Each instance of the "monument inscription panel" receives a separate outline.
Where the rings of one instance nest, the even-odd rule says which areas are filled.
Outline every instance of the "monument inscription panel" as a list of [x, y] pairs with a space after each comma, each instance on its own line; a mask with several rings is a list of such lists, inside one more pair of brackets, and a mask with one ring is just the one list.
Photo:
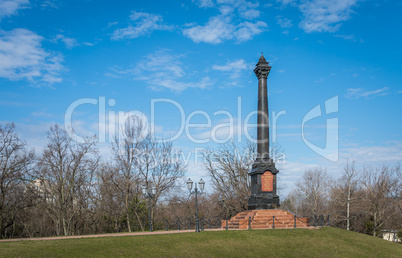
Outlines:
[[261, 176], [261, 185], [262, 189], [260, 189], [264, 192], [269, 192], [273, 191], [273, 181], [274, 177], [272, 173], [269, 171], [265, 171]]

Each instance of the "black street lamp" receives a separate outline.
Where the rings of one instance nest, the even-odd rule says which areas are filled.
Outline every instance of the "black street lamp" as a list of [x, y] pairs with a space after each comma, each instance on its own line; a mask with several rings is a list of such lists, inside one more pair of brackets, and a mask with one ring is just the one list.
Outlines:
[[154, 187], [152, 187], [152, 189], [147, 188], [144, 184], [144, 186], [142, 186], [142, 192], [145, 198], [149, 197], [148, 198], [149, 206], [149, 231], [152, 232], [152, 226], [151, 209], [151, 198], [154, 198], [156, 193], [156, 188]]
[[195, 186], [194, 191], [192, 191], [193, 183], [190, 178], [189, 178], [186, 183], [187, 185], [188, 191], [189, 189], [190, 194], [195, 194], [196, 208], [196, 232], [200, 232], [199, 228], [198, 213], [198, 204], [197, 195], [202, 193], [204, 189], [205, 183], [201, 178], [200, 182], [198, 183], [200, 188], [199, 190], [197, 187], [197, 183], [195, 183]]

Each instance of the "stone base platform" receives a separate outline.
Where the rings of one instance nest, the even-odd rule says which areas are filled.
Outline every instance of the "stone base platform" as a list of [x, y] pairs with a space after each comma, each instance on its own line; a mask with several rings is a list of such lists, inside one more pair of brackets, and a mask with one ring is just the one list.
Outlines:
[[295, 217], [295, 215], [290, 212], [279, 209], [269, 209], [267, 210], [248, 210], [240, 213], [231, 218], [229, 221], [223, 220], [222, 223], [222, 229], [226, 229], [226, 224], [228, 227], [228, 229], [249, 229], [249, 227], [252, 229], [260, 229], [283, 228], [294, 228], [296, 224], [296, 228], [306, 228], [310, 227], [310, 218], [303, 218]]

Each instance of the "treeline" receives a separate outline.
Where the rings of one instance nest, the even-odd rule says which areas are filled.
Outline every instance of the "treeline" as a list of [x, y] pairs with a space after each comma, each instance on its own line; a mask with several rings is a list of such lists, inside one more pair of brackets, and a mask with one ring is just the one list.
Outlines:
[[[182, 227], [188, 227], [189, 222], [194, 229], [195, 217], [195, 199], [185, 187], [185, 173], [187, 168], [180, 151], [169, 142], [154, 139], [146, 130], [140, 119], [130, 118], [109, 145], [108, 158], [102, 157], [97, 149], [95, 137], [87, 138], [81, 143], [75, 142], [61, 125], [51, 126], [47, 134], [47, 141], [44, 149], [36, 153], [18, 135], [14, 124], [0, 125], [0, 238], [53, 236], [141, 231], [149, 230], [149, 221], [150, 215], [154, 230], [165, 229], [166, 224], [177, 229], [177, 220], [181, 221]], [[229, 216], [235, 211], [229, 208], [217, 192], [198, 194], [199, 218], [204, 217], [206, 222], [217, 225], [219, 219]], [[143, 187], [155, 191], [150, 201], [142, 192]], [[151, 216], [149, 212], [149, 205], [151, 205]]]
[[[13, 124], [0, 125], [0, 222], [1, 238], [30, 237], [140, 231], [149, 229], [149, 203], [151, 207], [151, 218], [154, 229], [164, 229], [166, 224], [175, 225], [179, 219], [186, 228], [189, 222], [194, 229], [195, 217], [195, 199], [184, 186], [186, 166], [179, 151], [169, 142], [158, 141], [146, 132], [140, 120], [129, 119], [110, 145], [109, 158], [102, 157], [98, 152], [95, 138], [86, 138], [84, 142], [78, 143], [70, 138], [66, 131], [59, 125], [52, 126], [48, 132], [46, 146], [41, 152], [36, 153], [19, 137]], [[316, 214], [330, 214], [332, 225], [357, 231], [377, 235], [381, 229], [401, 229], [401, 176], [400, 167], [365, 168], [358, 172], [353, 163], [346, 166], [342, 177], [336, 181], [327, 174], [324, 169], [308, 170], [287, 199], [282, 199], [282, 209], [289, 210], [300, 216], [310, 216]], [[220, 145], [218, 149], [204, 151], [204, 166], [208, 173], [213, 190], [198, 196], [199, 217], [203, 217], [214, 224], [220, 219], [229, 218], [246, 209], [249, 195], [250, 183], [248, 173], [253, 162], [254, 145], [249, 143], [242, 147], [237, 146], [232, 142]], [[154, 194], [150, 201], [143, 195], [142, 190], [144, 186], [149, 189], [154, 189]], [[270, 151], [273, 158], [281, 153], [280, 148], [276, 146]]]
[[385, 230], [402, 231], [402, 175], [399, 164], [392, 166], [370, 167], [364, 166], [358, 170], [354, 162], [348, 162], [344, 168], [339, 179], [335, 180], [322, 168], [318, 168], [306, 171], [301, 179], [296, 183], [296, 187], [282, 203], [282, 208], [289, 210], [301, 216], [310, 216], [314, 214], [330, 214], [331, 225], [337, 227], [377, 236], [381, 235]]

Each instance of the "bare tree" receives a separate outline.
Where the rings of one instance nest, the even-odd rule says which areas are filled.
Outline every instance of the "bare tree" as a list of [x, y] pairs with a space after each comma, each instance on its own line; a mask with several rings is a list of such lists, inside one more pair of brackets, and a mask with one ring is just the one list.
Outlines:
[[5, 237], [7, 228], [13, 225], [18, 214], [26, 205], [24, 198], [24, 180], [28, 179], [28, 173], [29, 165], [34, 161], [34, 151], [27, 152], [26, 147], [26, 143], [22, 142], [15, 131], [15, 127], [14, 124], [8, 124], [3, 128], [0, 124], [0, 223], [1, 237]]
[[344, 170], [342, 176], [338, 181], [331, 189], [331, 205], [330, 205], [333, 209], [333, 220], [346, 221], [346, 229], [350, 231], [351, 219], [351, 213], [355, 213], [358, 212], [357, 207], [358, 202], [361, 196], [360, 195], [359, 173], [355, 166], [354, 160], [350, 165], [348, 160]]
[[142, 143], [138, 152], [141, 153], [136, 162], [140, 172], [142, 180], [147, 188], [154, 187], [155, 189], [155, 193], [152, 199], [152, 206], [156, 204], [159, 199], [173, 189], [177, 189], [176, 186], [177, 180], [183, 177], [185, 172], [186, 166], [183, 162], [180, 156], [180, 151], [174, 148], [172, 143], [154, 139], [152, 135], [148, 135]]
[[[250, 141], [247, 142], [243, 145], [236, 145], [234, 141], [230, 141], [220, 145], [218, 149], [208, 149], [203, 152], [203, 164], [208, 173], [211, 178], [212, 184], [215, 191], [219, 196], [220, 200], [226, 211], [224, 216], [231, 216], [247, 209], [248, 203], [248, 199], [250, 195], [250, 178], [248, 174], [251, 171], [252, 165], [256, 156], [256, 145]], [[270, 151], [270, 158], [274, 160], [281, 161], [284, 157], [282, 146], [276, 143], [271, 146]], [[278, 190], [282, 189], [284, 187], [278, 187]]]
[[47, 210], [55, 223], [57, 236], [59, 234], [70, 235], [74, 233], [74, 228], [78, 212], [88, 203], [93, 181], [93, 175], [98, 163], [98, 159], [94, 148], [95, 138], [87, 138], [85, 143], [78, 143], [72, 140], [66, 132], [58, 124], [51, 127], [48, 133], [48, 143], [39, 162], [39, 173], [38, 177], [41, 184], [39, 188], [40, 195], [46, 204]]
[[[141, 147], [144, 136], [147, 133], [142, 120], [137, 117], [130, 117], [120, 129], [119, 135], [116, 135], [111, 147], [116, 166], [113, 168], [109, 177], [111, 181], [118, 190], [123, 196], [127, 228], [130, 233], [132, 231], [130, 221], [130, 205], [132, 199], [139, 196], [140, 172], [137, 165], [139, 155], [138, 151]], [[135, 213], [139, 224], [143, 231], [144, 227], [139, 217], [138, 213]]]
[[373, 225], [372, 234], [375, 238], [379, 233], [379, 230], [384, 224], [395, 216], [402, 213], [400, 191], [400, 183], [397, 175], [400, 173], [400, 168], [399, 165], [392, 167], [384, 166], [380, 168], [375, 168], [363, 167], [363, 175], [361, 180], [364, 193], [364, 206], [366, 207], [365, 212], [370, 216], [370, 220], [372, 220]]
[[98, 230], [101, 232], [119, 232], [127, 228], [127, 222], [121, 218], [127, 218], [126, 213], [125, 196], [123, 191], [116, 186], [124, 186], [124, 179], [118, 172], [116, 165], [109, 162], [103, 162], [97, 172], [96, 177], [97, 177], [93, 203], [95, 204], [96, 208], [95, 220], [98, 224]]
[[301, 203], [302, 201], [301, 196], [300, 196], [294, 191], [292, 191], [292, 192], [288, 194], [286, 198], [282, 200], [281, 205], [281, 209], [292, 212], [293, 213], [297, 215], [298, 215], [298, 212], [301, 211]]
[[317, 169], [307, 170], [302, 176], [301, 180], [297, 181], [295, 185], [296, 185], [295, 194], [299, 196], [302, 200], [302, 208], [301, 206], [303, 216], [308, 216], [318, 214], [324, 214], [326, 210], [329, 199], [330, 187], [332, 182], [332, 178], [328, 175], [325, 169], [321, 168], [315, 168]]
[[[171, 142], [158, 141], [147, 131], [141, 119], [133, 116], [128, 119], [121, 131], [119, 139], [117, 136], [112, 146], [112, 149], [116, 166], [116, 170], [111, 179], [124, 197], [125, 211], [128, 231], [131, 231], [130, 218], [130, 204], [135, 206], [142, 204], [138, 201], [141, 195], [141, 186], [144, 185], [148, 188], [154, 187], [156, 191], [151, 205], [154, 206], [160, 197], [176, 186], [176, 181], [183, 176], [186, 168], [179, 155], [179, 151], [175, 150]], [[132, 207], [132, 209], [142, 230], [144, 229], [138, 207]]]
[[356, 178], [358, 175], [357, 171], [356, 171], [354, 162], [352, 162], [352, 164], [349, 168], [349, 164], [348, 161], [346, 167], [344, 170], [344, 174], [342, 178], [342, 181], [343, 179], [346, 190], [346, 194], [345, 192], [347, 202], [346, 209], [347, 214], [346, 216], [347, 226], [347, 230], [351, 229], [350, 228], [350, 207], [352, 199], [352, 192], [357, 186], [358, 182]]
[[255, 144], [248, 143], [245, 147], [240, 148], [232, 141], [221, 145], [218, 150], [213, 150], [209, 149], [204, 152], [204, 165], [211, 179], [214, 189], [219, 195], [222, 201], [222, 205], [226, 207], [227, 212], [226, 216], [229, 216], [247, 209], [248, 202], [248, 198], [250, 194], [250, 178], [248, 174], [251, 169], [253, 161], [253, 157], [255, 150]]

